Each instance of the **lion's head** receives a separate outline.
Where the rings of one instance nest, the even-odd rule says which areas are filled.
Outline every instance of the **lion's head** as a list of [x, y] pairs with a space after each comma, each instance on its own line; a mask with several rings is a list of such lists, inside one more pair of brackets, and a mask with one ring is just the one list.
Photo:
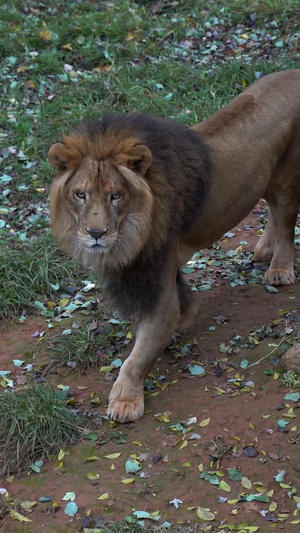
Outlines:
[[86, 123], [85, 127], [72, 131], [70, 135], [63, 138], [63, 142], [54, 144], [49, 151], [49, 160], [55, 169], [57, 177], [51, 188], [51, 221], [54, 234], [63, 248], [85, 264], [89, 265], [101, 262], [109, 262], [125, 264], [136, 256], [147, 241], [151, 227], [153, 199], [149, 185], [144, 178], [152, 162], [152, 156], [150, 150], [131, 135], [124, 136], [124, 130], [120, 139], [106, 131], [106, 137], [87, 135], [93, 131], [94, 123]]

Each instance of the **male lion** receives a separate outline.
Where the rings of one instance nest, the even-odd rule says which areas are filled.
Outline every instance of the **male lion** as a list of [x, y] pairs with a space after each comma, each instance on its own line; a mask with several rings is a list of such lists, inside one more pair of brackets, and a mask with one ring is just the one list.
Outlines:
[[198, 250], [211, 245], [246, 216], [262, 196], [268, 201], [270, 209], [266, 230], [255, 248], [255, 260], [272, 262], [266, 276], [266, 283], [276, 285], [294, 283], [293, 257], [294, 231], [300, 199], [300, 70], [290, 70], [266, 76], [256, 82], [215, 115], [192, 128], [144, 114], [114, 115], [83, 123], [50, 148], [49, 159], [57, 174], [51, 189], [51, 221], [54, 234], [62, 248], [86, 265], [92, 265], [100, 274], [106, 286], [106, 294], [123, 318], [137, 313], [140, 318], [134, 348], [122, 367], [110, 394], [108, 412], [112, 419], [122, 422], [133, 421], [142, 416], [144, 411], [144, 380], [157, 358], [165, 348], [179, 321], [187, 318], [189, 311], [188, 289], [181, 276], [179, 268]]

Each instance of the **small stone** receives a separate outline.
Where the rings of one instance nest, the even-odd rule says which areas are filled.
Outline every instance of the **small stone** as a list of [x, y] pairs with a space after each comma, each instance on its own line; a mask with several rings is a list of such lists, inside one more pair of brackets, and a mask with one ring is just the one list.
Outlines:
[[300, 343], [298, 343], [292, 347], [282, 356], [281, 361], [281, 365], [287, 369], [296, 372], [300, 374]]

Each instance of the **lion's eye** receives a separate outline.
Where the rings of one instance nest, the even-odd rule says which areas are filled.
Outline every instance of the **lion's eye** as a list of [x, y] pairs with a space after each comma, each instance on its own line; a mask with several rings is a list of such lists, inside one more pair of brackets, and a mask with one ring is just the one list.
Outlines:
[[123, 194], [121, 192], [117, 192], [112, 194], [111, 195], [111, 200], [118, 200], [122, 198]]
[[75, 191], [74, 196], [78, 199], [86, 199], [86, 193], [84, 191], [78, 190], [79, 191]]

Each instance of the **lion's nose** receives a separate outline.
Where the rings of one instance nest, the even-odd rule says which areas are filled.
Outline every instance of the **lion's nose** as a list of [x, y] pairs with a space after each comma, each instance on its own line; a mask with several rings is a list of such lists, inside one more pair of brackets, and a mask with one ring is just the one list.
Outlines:
[[101, 238], [108, 230], [104, 230], [100, 228], [95, 227], [95, 228], [86, 229], [86, 230], [91, 236], [93, 238], [96, 240]]

